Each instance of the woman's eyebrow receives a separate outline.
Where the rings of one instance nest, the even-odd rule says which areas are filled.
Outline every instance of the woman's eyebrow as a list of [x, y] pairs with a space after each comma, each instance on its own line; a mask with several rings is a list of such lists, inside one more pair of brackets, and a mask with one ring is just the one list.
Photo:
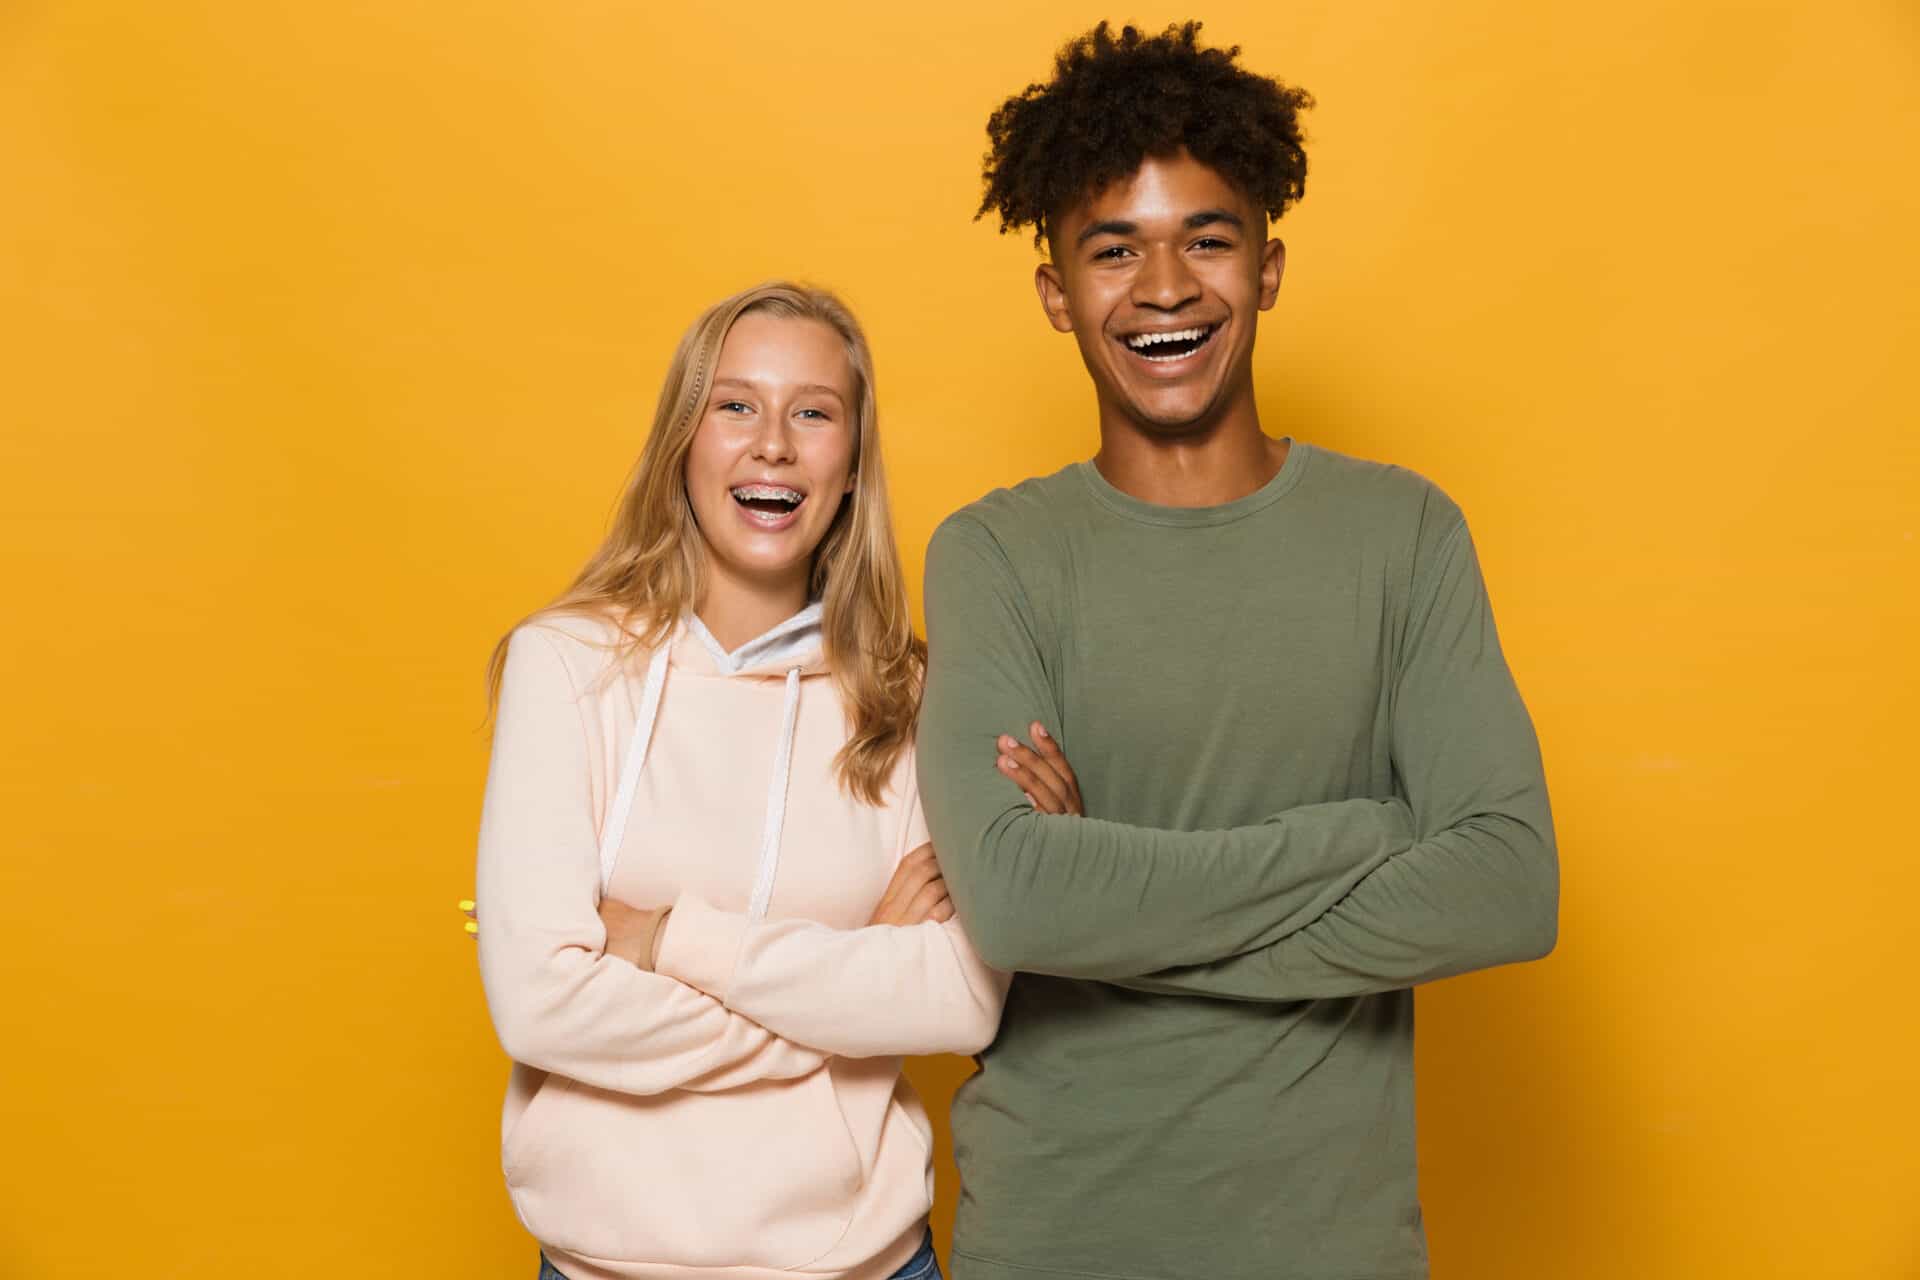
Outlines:
[[[728, 376], [714, 379], [712, 386], [717, 390], [722, 387], [733, 387], [758, 392], [762, 390], [761, 384], [751, 379]], [[816, 393], [830, 395], [844, 405], [846, 400], [839, 390], [827, 384], [813, 383], [801, 383], [794, 387], [795, 393]]]

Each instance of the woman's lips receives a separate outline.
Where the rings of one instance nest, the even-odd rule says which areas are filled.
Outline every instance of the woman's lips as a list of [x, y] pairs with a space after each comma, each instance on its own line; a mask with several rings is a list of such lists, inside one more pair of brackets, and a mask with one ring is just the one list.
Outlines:
[[806, 495], [790, 487], [753, 484], [733, 487], [729, 492], [735, 507], [747, 526], [762, 531], [777, 531], [787, 528], [795, 522], [806, 500]]

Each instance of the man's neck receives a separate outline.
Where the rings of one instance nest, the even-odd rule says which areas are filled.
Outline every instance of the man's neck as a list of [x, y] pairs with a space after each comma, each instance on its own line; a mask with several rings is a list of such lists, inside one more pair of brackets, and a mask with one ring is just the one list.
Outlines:
[[1092, 461], [1104, 479], [1122, 492], [1147, 503], [1172, 507], [1208, 507], [1232, 502], [1260, 490], [1276, 476], [1285, 462], [1290, 442], [1269, 438], [1261, 431], [1256, 413], [1249, 412], [1229, 417], [1210, 429], [1191, 434], [1160, 436], [1129, 422], [1102, 421], [1100, 449]]

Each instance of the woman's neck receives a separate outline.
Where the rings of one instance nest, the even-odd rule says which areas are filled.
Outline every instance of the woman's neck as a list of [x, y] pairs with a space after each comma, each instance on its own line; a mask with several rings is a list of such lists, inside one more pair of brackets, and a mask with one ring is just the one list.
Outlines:
[[695, 607], [695, 613], [721, 647], [730, 653], [798, 613], [808, 603], [807, 576], [802, 576], [778, 583], [744, 581], [727, 573], [723, 567], [710, 565], [708, 582], [702, 598]]

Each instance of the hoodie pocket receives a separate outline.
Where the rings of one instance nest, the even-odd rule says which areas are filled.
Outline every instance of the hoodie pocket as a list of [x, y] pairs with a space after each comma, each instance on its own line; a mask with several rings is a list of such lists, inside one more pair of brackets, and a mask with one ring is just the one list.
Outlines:
[[709, 1094], [680, 1091], [637, 1098], [551, 1077], [515, 1127], [505, 1159], [509, 1189], [521, 1218], [538, 1242], [591, 1258], [707, 1267], [750, 1266], [779, 1269], [802, 1267], [830, 1251], [846, 1231], [863, 1183], [861, 1165], [828, 1069], [802, 1077]]
[[514, 1184], [518, 1172], [528, 1159], [530, 1140], [539, 1133], [538, 1114], [573, 1088], [576, 1082], [570, 1078], [547, 1073], [542, 1078], [521, 1114], [513, 1121], [502, 1143], [502, 1168], [509, 1185]]

